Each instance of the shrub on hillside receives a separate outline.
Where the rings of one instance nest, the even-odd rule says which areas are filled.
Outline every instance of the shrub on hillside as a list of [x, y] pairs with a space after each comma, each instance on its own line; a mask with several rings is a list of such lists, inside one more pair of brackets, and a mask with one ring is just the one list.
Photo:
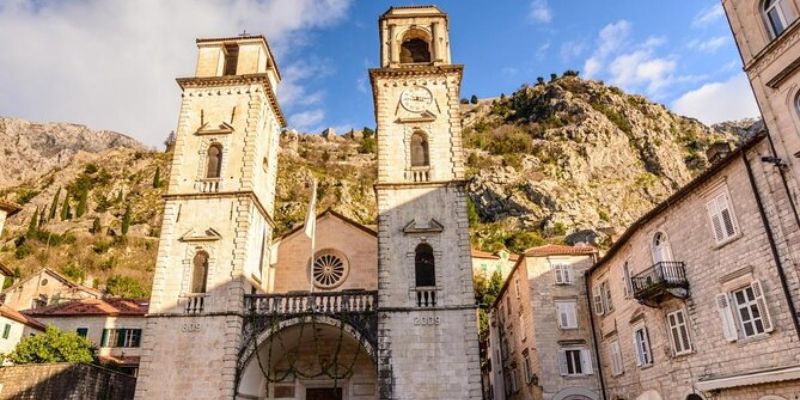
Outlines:
[[14, 350], [6, 358], [14, 364], [47, 363], [59, 362], [82, 363], [90, 363], [94, 361], [94, 352], [92, 343], [87, 339], [72, 332], [64, 332], [50, 325], [44, 333], [23, 338]]
[[147, 298], [149, 295], [140, 282], [133, 278], [128, 276], [115, 275], [108, 279], [106, 286], [106, 290], [110, 295], [137, 299]]

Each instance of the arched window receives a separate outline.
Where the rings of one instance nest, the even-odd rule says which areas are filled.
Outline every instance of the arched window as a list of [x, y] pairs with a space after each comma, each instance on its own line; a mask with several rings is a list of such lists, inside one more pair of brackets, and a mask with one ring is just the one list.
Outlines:
[[667, 262], [672, 260], [672, 257], [667, 237], [663, 232], [657, 232], [654, 236], [653, 240], [652, 249], [653, 259], [654, 263]]
[[692, 393], [687, 396], [686, 400], [704, 400], [703, 397], [698, 394], [694, 393]]
[[425, 31], [417, 29], [411, 29], [405, 33], [401, 44], [400, 55], [400, 63], [428, 63], [432, 61], [429, 36]]
[[425, 243], [420, 243], [415, 250], [415, 267], [416, 287], [431, 287], [435, 286], [435, 265], [433, 251], [432, 247]]
[[428, 143], [426, 136], [424, 133], [417, 131], [411, 137], [411, 167], [429, 166]]
[[206, 178], [219, 178], [221, 175], [222, 153], [222, 146], [218, 144], [214, 144], [209, 147], [207, 154], [207, 167]]
[[203, 251], [199, 251], [195, 256], [193, 260], [193, 265], [191, 289], [191, 293], [205, 293], [207, 289], [207, 283], [209, 263], [209, 254]]
[[788, 26], [794, 21], [795, 17], [788, 0], [764, 0], [764, 17], [768, 25], [768, 29], [774, 38], [780, 36]]

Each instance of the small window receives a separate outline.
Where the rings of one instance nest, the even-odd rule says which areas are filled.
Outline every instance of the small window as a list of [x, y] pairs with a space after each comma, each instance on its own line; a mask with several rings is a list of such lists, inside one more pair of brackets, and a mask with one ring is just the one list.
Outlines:
[[515, 393], [519, 391], [519, 387], [517, 373], [517, 369], [514, 367], [512, 367], [509, 372], [510, 376], [511, 388], [512, 392]]
[[523, 354], [523, 369], [524, 367], [525, 380], [527, 384], [532, 384], [534, 374], [533, 373], [531, 363], [529, 352], [526, 350]]
[[520, 297], [520, 293], [519, 278], [515, 278], [514, 285], [515, 283], [515, 290], [516, 298], [519, 299]]
[[763, 295], [759, 281], [755, 281], [751, 285], [731, 293], [739, 322], [739, 327], [744, 337], [750, 337], [766, 333], [772, 330], [772, 324], [766, 308], [766, 304]]
[[593, 373], [591, 362], [591, 357], [588, 349], [582, 348], [567, 348], [559, 350], [559, 362], [561, 375], [566, 376], [573, 376], [588, 375]]
[[10, 335], [11, 327], [11, 325], [9, 324], [5, 324], [2, 335], [3, 339], [8, 339]]
[[433, 250], [429, 244], [425, 243], [420, 243], [415, 250], [415, 267], [416, 287], [433, 287], [436, 285], [435, 276], [435, 264]]
[[571, 272], [568, 265], [563, 263], [559, 263], [554, 265], [555, 280], [556, 284], [565, 285], [572, 283], [572, 279]]
[[429, 149], [427, 137], [423, 132], [417, 131], [411, 137], [411, 167], [422, 167], [429, 166]]
[[601, 289], [601, 285], [595, 285], [592, 290], [592, 299], [594, 311], [595, 315], [601, 316], [605, 314], [605, 310], [604, 306], [603, 295]]
[[519, 318], [519, 330], [521, 334], [521, 339], [524, 340], [526, 339], [526, 331], [527, 331], [524, 324], [524, 313], [520, 313]]
[[649, 336], [646, 327], [640, 326], [634, 329], [634, 344], [637, 357], [637, 365], [641, 367], [649, 366], [653, 364], [653, 357], [649, 341]]
[[611, 342], [610, 346], [610, 354], [612, 369], [612, 375], [616, 376], [621, 375], [624, 371], [624, 366], [619, 341], [615, 339]]
[[733, 212], [727, 190], [723, 190], [722, 192], [715, 195], [707, 204], [707, 209], [715, 239], [718, 244], [726, 242], [738, 234], [738, 227], [735, 216]]
[[766, 0], [764, 3], [764, 16], [768, 25], [768, 29], [773, 38], [780, 36], [793, 21], [795, 17], [788, 0]]
[[682, 309], [677, 311], [667, 314], [667, 324], [672, 346], [673, 354], [678, 355], [686, 354], [692, 351], [691, 343], [688, 330], [685, 311]]
[[222, 154], [222, 146], [218, 144], [213, 144], [208, 148], [207, 155], [207, 165], [206, 178], [212, 179], [216, 178], [220, 178], [221, 174]]
[[574, 301], [559, 301], [554, 304], [556, 304], [556, 308], [559, 328], [564, 329], [578, 329], [576, 302]]
[[86, 338], [88, 334], [88, 328], [77, 328], [76, 331], [77, 335], [81, 337]]
[[601, 286], [601, 291], [603, 295], [604, 308], [607, 313], [613, 311], [614, 309], [610, 287], [608, 281], [604, 281]]
[[141, 344], [141, 337], [142, 329], [126, 329], [104, 329], [102, 333], [101, 343], [101, 347], [114, 348], [138, 348]]
[[237, 44], [229, 44], [225, 46], [224, 71], [224, 75], [236, 75], [238, 63], [238, 58], [239, 48]]
[[201, 251], [195, 255], [193, 262], [193, 269], [191, 289], [192, 293], [205, 293], [207, 288], [208, 271], [209, 263], [209, 258], [208, 253]]

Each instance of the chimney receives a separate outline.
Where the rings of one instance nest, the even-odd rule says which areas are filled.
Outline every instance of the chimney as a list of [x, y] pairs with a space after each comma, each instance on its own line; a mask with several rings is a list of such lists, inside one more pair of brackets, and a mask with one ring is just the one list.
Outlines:
[[710, 145], [706, 151], [706, 155], [708, 160], [710, 164], [714, 164], [728, 156], [731, 153], [732, 147], [730, 143], [726, 141], [720, 141]]

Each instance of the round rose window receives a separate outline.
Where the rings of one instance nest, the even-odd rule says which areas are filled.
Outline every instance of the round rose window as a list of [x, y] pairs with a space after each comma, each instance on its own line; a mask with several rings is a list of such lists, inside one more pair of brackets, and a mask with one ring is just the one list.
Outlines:
[[317, 287], [324, 288], [334, 288], [342, 283], [348, 272], [348, 267], [346, 259], [336, 252], [330, 251], [323, 251], [318, 253], [314, 261], [312, 272], [314, 283]]

